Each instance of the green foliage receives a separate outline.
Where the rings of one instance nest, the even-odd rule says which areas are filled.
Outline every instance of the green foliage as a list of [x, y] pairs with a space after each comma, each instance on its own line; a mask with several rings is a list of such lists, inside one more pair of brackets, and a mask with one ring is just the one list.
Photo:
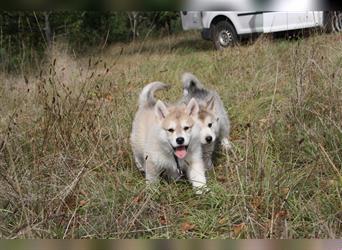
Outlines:
[[[55, 41], [64, 40], [76, 51], [84, 51], [91, 47], [98, 47], [102, 48], [106, 45], [117, 42], [128, 42], [132, 40], [132, 28], [129, 21], [128, 12], [121, 12], [79, 11], [50, 11], [46, 12], [38, 11], [0, 11], [0, 61], [2, 68], [8, 71], [23, 71], [23, 65], [32, 65], [37, 55], [42, 55], [47, 47]], [[138, 20], [136, 34], [137, 39], [143, 39], [148, 35], [155, 35], [159, 34], [166, 35], [174, 31], [175, 23], [179, 22], [179, 14], [176, 12], [163, 11], [165, 12], [138, 12]], [[50, 36], [46, 31], [50, 31]]]

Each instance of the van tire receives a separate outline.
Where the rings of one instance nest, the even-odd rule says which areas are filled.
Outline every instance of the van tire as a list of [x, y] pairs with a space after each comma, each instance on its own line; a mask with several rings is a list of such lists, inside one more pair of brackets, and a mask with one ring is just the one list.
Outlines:
[[212, 40], [216, 49], [218, 50], [222, 50], [228, 47], [230, 47], [236, 45], [238, 41], [238, 37], [235, 29], [233, 25], [229, 22], [225, 20], [221, 21], [220, 21], [212, 26], [211, 28]]

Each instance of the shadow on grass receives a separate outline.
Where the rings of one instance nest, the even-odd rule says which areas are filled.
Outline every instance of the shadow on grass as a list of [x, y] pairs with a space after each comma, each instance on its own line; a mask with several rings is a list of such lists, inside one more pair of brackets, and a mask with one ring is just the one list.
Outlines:
[[174, 49], [179, 49], [187, 51], [187, 50], [196, 51], [207, 51], [214, 50], [214, 47], [211, 41], [209, 41], [201, 39], [202, 38], [197, 39], [191, 38], [193, 39], [186, 39], [179, 41], [174, 45]]
[[202, 40], [201, 38], [197, 38], [191, 37], [192, 38], [187, 38], [169, 39], [171, 40], [165, 39], [157, 42], [153, 41], [145, 41], [141, 43], [137, 44], [133, 44], [129, 46], [129, 47], [125, 49], [126, 53], [131, 54], [169, 54], [177, 52], [184, 53], [188, 53], [214, 50], [213, 44], [209, 41]]
[[[164, 54], [190, 54], [196, 52], [203, 52], [216, 51], [212, 42], [201, 38], [198, 34], [192, 33], [194, 34], [187, 35], [171, 36], [167, 38], [159, 39], [147, 39], [136, 43], [132, 43], [127, 46], [123, 46], [125, 53], [130, 55], [137, 54], [159, 55]], [[268, 34], [255, 33], [241, 36], [238, 43], [237, 47], [248, 47], [264, 40], [269, 40], [275, 43], [286, 41], [296, 41], [303, 40], [318, 33], [316, 30], [305, 29], [303, 30], [296, 30], [283, 32], [267, 33]]]

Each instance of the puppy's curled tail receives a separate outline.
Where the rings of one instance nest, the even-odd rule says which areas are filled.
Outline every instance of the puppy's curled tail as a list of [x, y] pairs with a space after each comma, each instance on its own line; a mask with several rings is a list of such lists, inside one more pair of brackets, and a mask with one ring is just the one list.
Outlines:
[[197, 91], [199, 90], [203, 90], [204, 87], [203, 86], [197, 77], [192, 74], [188, 72], [187, 72], [182, 75], [183, 88], [185, 96], [189, 94], [193, 94]]
[[167, 89], [170, 87], [169, 85], [158, 81], [150, 83], [144, 87], [139, 97], [139, 106], [143, 106], [150, 107], [155, 105], [156, 104], [156, 100], [154, 97], [154, 92], [158, 90]]

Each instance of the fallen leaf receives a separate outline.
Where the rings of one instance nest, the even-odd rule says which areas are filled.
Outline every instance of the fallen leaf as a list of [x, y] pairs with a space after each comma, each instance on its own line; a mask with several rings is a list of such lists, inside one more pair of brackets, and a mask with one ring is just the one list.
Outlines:
[[142, 200], [142, 198], [140, 194], [138, 195], [137, 196], [133, 198], [133, 203], [136, 203], [137, 204], [141, 202]]
[[190, 215], [190, 212], [188, 210], [184, 210], [183, 213], [184, 216], [186, 216]]
[[79, 200], [79, 206], [81, 206], [81, 207], [87, 204], [89, 202], [85, 200], [81, 200], [80, 202]]
[[106, 100], [110, 102], [113, 100], [113, 96], [110, 94], [106, 94], [105, 97]]
[[221, 225], [225, 224], [227, 220], [225, 219], [227, 218], [222, 218], [217, 222]]
[[285, 195], [285, 196], [289, 193], [290, 189], [291, 188], [285, 187], [284, 187], [280, 189], [281, 194]]
[[87, 196], [87, 194], [84, 190], [80, 190], [80, 194], [84, 196]]
[[288, 214], [286, 210], [282, 210], [280, 211], [279, 211], [276, 213], [276, 217], [285, 218], [286, 218]]
[[255, 209], [261, 208], [260, 207], [262, 203], [262, 197], [260, 196], [255, 196], [252, 200], [251, 202], [251, 206]]
[[162, 215], [159, 217], [159, 221], [161, 225], [167, 225], [168, 224], [167, 220], [164, 215]]
[[231, 141], [234, 141], [240, 139], [240, 135], [236, 134], [235, 136], [234, 134], [230, 136]]
[[181, 230], [182, 232], [186, 232], [194, 229], [195, 227], [195, 225], [187, 222], [185, 222], [181, 224]]
[[246, 226], [245, 223], [239, 223], [241, 224], [237, 224], [233, 225], [233, 229], [235, 236], [238, 236], [242, 231], [245, 227]]
[[221, 182], [225, 182], [226, 181], [226, 177], [223, 175], [219, 175], [218, 177], [217, 175], [217, 180]]

